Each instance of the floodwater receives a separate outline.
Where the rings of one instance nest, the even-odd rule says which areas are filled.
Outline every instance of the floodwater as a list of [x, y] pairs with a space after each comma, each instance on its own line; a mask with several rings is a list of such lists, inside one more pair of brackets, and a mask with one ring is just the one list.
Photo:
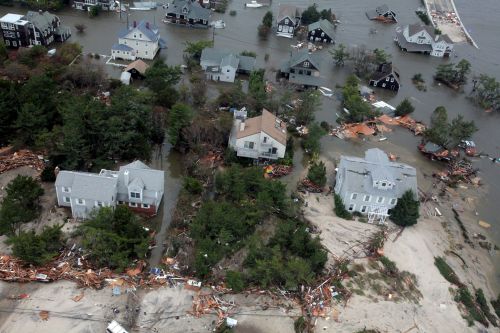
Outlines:
[[[465, 88], [465, 94], [457, 93], [445, 87], [434, 85], [431, 81], [437, 65], [466, 58], [472, 63], [473, 76], [486, 73], [500, 79], [500, 44], [498, 40], [499, 26], [497, 0], [468, 1], [456, 0], [456, 6], [465, 25], [480, 48], [476, 49], [468, 44], [455, 45], [453, 56], [449, 59], [440, 59], [428, 56], [404, 53], [398, 49], [393, 40], [396, 25], [387, 25], [367, 20], [365, 11], [379, 5], [370, 1], [354, 0], [335, 1], [317, 0], [319, 9], [331, 8], [341, 22], [337, 30], [336, 41], [348, 46], [363, 45], [370, 49], [380, 48], [392, 55], [392, 61], [400, 71], [402, 86], [397, 96], [380, 90], [378, 94], [389, 103], [396, 106], [404, 97], [410, 97], [416, 108], [414, 118], [427, 122], [433, 110], [441, 104], [446, 107], [451, 118], [461, 113], [467, 120], [474, 120], [479, 129], [474, 138], [480, 150], [493, 156], [500, 157], [500, 133], [498, 129], [500, 114], [486, 114], [466, 98], [471, 89], [470, 85]], [[161, 7], [156, 10], [131, 12], [128, 18], [129, 22], [143, 19], [157, 24], [169, 47], [158, 54], [170, 64], [181, 64], [185, 42], [203, 39], [214, 39], [216, 47], [240, 52], [244, 50], [254, 51], [257, 55], [257, 66], [266, 68], [266, 74], [269, 79], [274, 79], [274, 72], [289, 55], [291, 47], [297, 41], [272, 35], [266, 40], [260, 40], [257, 34], [257, 27], [268, 9], [276, 14], [279, 1], [275, 1], [270, 8], [244, 8], [244, 0], [232, 0], [227, 11], [236, 10], [237, 16], [213, 13], [212, 20], [223, 19], [227, 24], [226, 29], [212, 30], [192, 29], [161, 23], [165, 12]], [[112, 44], [117, 42], [117, 33], [126, 26], [127, 14], [109, 13], [102, 12], [97, 18], [90, 19], [85, 12], [66, 8], [58, 14], [65, 25], [72, 27], [78, 23], [83, 23], [88, 27], [84, 33], [79, 34], [74, 29], [70, 41], [81, 43], [86, 54], [90, 52], [109, 55]], [[478, 218], [492, 223], [491, 233], [497, 244], [500, 244], [500, 220], [497, 215], [496, 203], [500, 197], [500, 165], [491, 163], [488, 159], [477, 159], [474, 163], [480, 170], [480, 175], [486, 184], [484, 188], [488, 193], [478, 206]], [[396, 130], [388, 135], [388, 142], [397, 144], [399, 148], [408, 152], [417, 167], [430, 167], [429, 163], [418, 153], [416, 146], [418, 139], [405, 131]], [[327, 50], [322, 50], [321, 76], [325, 86], [334, 89], [336, 85], [341, 85], [350, 71], [349, 64], [344, 68], [335, 68]], [[384, 0], [398, 15], [399, 25], [420, 22], [414, 11], [422, 5], [420, 0]], [[323, 154], [334, 157], [334, 152], [347, 151], [360, 156], [367, 146], [356, 142], [343, 141], [332, 137], [325, 137], [322, 141]], [[163, 214], [169, 214], [176, 201], [179, 184], [177, 180], [169, 182], [176, 177], [167, 175]], [[336, 100], [324, 98], [322, 109], [316, 113], [317, 120], [334, 123], [340, 106]], [[177, 173], [171, 169], [180, 169], [180, 156], [173, 154], [162, 156], [163, 168], [171, 175]], [[421, 73], [428, 86], [428, 92], [419, 92], [410, 81], [415, 73]], [[314, 1], [294, 0], [280, 2], [306, 7]], [[15, 7], [0, 7], [0, 14], [15, 11]], [[373, 27], [378, 31], [374, 34], [369, 34]], [[263, 60], [266, 54], [270, 54], [268, 61]], [[118, 74], [120, 70], [111, 69]], [[22, 12], [26, 9], [16, 9]], [[165, 224], [161, 230], [166, 230]]]

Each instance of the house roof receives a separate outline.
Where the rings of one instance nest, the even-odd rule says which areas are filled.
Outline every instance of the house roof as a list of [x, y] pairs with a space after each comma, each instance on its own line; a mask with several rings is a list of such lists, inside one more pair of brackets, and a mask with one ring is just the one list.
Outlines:
[[412, 24], [408, 25], [408, 30], [409, 36], [412, 36], [419, 33], [424, 29], [435, 42], [443, 41], [449, 44], [453, 44], [452, 40], [450, 39], [448, 35], [444, 34], [435, 35], [435, 29], [431, 26], [424, 25], [420, 24], [416, 23], [418, 24]]
[[142, 20], [138, 23], [134, 22], [131, 26], [120, 31], [118, 35], [119, 38], [125, 38], [131, 32], [134, 30], [138, 30], [141, 33], [148, 39], [151, 41], [155, 42], [159, 40], [160, 38], [160, 33], [158, 28], [156, 25], [143, 20]]
[[28, 11], [26, 18], [29, 21], [35, 26], [42, 31], [47, 29], [52, 26], [52, 22], [58, 18], [54, 15], [46, 11], [42, 12]]
[[202, 52], [200, 60], [200, 63], [204, 63], [207, 67], [207, 70], [213, 71], [211, 70], [216, 67], [219, 71], [221, 66], [230, 66], [236, 69], [239, 69], [249, 71], [253, 70], [255, 63], [255, 58], [247, 56], [243, 56], [237, 55], [229, 51], [220, 49], [212, 48], [205, 48]]
[[[156, 170], [150, 168], [142, 162], [136, 161], [126, 165], [120, 167], [118, 176], [119, 182], [119, 193], [126, 187], [131, 184], [143, 184], [145, 190], [156, 191], [163, 191], [164, 185], [164, 170]], [[124, 175], [125, 171], [129, 171], [129, 182], [127, 183], [125, 182]], [[141, 182], [134, 181], [137, 177]], [[127, 189], [124, 192], [127, 193]]]
[[187, 7], [187, 18], [198, 19], [208, 21], [211, 13], [210, 9], [203, 8], [197, 1], [183, 0], [173, 0], [167, 11], [167, 13], [181, 14], [185, 15], [183, 12], [183, 8]]
[[315, 55], [309, 53], [308, 49], [303, 49], [296, 52], [293, 52], [290, 58], [289, 63], [289, 67], [293, 67], [304, 61], [308, 60], [315, 68], [319, 69], [319, 62], [316, 57]]
[[91, 200], [111, 202], [117, 198], [113, 197], [116, 195], [117, 178], [113, 177], [102, 176], [98, 174], [69, 171], [60, 171], [57, 176], [55, 185], [60, 186], [71, 187], [71, 196], [77, 198]]
[[236, 139], [247, 137], [261, 132], [264, 132], [275, 140], [279, 142], [284, 145], [286, 145], [287, 135], [286, 124], [269, 111], [264, 108], [261, 116], [245, 119], [245, 127], [243, 131], [237, 129]]
[[229, 66], [235, 69], [237, 69], [239, 64], [239, 58], [233, 54], [231, 53], [229, 53], [222, 57], [221, 62], [221, 67]]
[[[349, 156], [341, 156], [340, 162], [338, 168], [338, 177], [341, 177], [341, 186], [339, 191], [341, 194], [346, 193], [354, 193], [374, 195], [378, 195], [386, 197], [400, 198], [407, 190], [411, 189], [416, 196], [417, 192], [417, 184], [416, 169], [406, 164], [389, 161], [386, 153], [377, 148], [366, 150], [364, 158]], [[393, 188], [383, 189], [373, 188], [373, 180], [387, 180], [396, 184]]]
[[325, 19], [323, 19], [309, 25], [308, 27], [308, 31], [311, 31], [319, 28], [327, 35], [332, 39], [334, 39], [334, 28], [333, 24], [329, 21]]
[[395, 74], [393, 75], [395, 79], [399, 84], [399, 74], [397, 70], [392, 64], [393, 63], [382, 63], [384, 64], [380, 64], [376, 72], [372, 75], [371, 79], [377, 81], [378, 81], [386, 77], [391, 74]]
[[24, 25], [28, 23], [28, 21], [26, 21], [23, 15], [9, 13], [0, 18], [1, 23], [2, 22], [11, 23], [20, 25]]
[[133, 51], [133, 48], [130, 47], [124, 44], [120, 44], [116, 43], [117, 44], [113, 44], [112, 49], [112, 50], [125, 51]]
[[289, 82], [295, 84], [309, 86], [313, 86], [317, 87], [321, 85], [321, 81], [319, 77], [314, 76], [310, 75], [304, 75], [293, 73], [292, 72], [289, 76]]
[[146, 71], [149, 67], [150, 66], [143, 61], [139, 59], [135, 61], [134, 61], [127, 66], [124, 70], [124, 71], [128, 72], [133, 69], [134, 69], [138, 72], [144, 76]]
[[254, 69], [256, 61], [256, 58], [248, 56], [241, 56], [240, 54], [239, 58], [240, 60], [238, 69], [240, 69], [246, 71], [251, 71]]
[[411, 43], [406, 40], [402, 31], [400, 31], [396, 33], [397, 44], [398, 43], [400, 47], [405, 49], [409, 52], [431, 52], [433, 47], [429, 44], [425, 44]]
[[288, 17], [288, 18], [294, 22], [296, 21], [296, 18], [301, 16], [301, 14], [302, 10], [299, 8], [293, 5], [283, 4], [279, 4], [277, 19], [278, 22]]

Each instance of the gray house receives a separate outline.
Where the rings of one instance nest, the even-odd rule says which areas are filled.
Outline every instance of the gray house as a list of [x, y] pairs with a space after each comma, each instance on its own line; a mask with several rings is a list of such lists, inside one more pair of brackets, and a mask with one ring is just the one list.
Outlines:
[[234, 82], [237, 73], [249, 74], [254, 68], [256, 60], [254, 57], [237, 55], [228, 51], [221, 50], [214, 48], [207, 48], [203, 49], [200, 61], [200, 65], [205, 72], [206, 78], [213, 81]]
[[172, 2], [166, 4], [167, 10], [165, 18], [165, 22], [174, 24], [183, 25], [196, 28], [208, 28], [209, 21], [211, 13], [210, 9], [203, 8], [197, 1], [187, 0], [172, 0]]
[[416, 169], [408, 165], [389, 161], [387, 154], [383, 151], [377, 148], [366, 150], [364, 158], [345, 156], [341, 157], [336, 176], [335, 193], [341, 197], [347, 210], [351, 212], [359, 212], [368, 216], [368, 222], [372, 223], [376, 221], [380, 224], [384, 224], [388, 214], [388, 210], [392, 208], [397, 204], [397, 200], [408, 190], [412, 190], [417, 197], [417, 184]]
[[127, 165], [120, 167], [119, 171], [101, 170], [100, 174], [82, 172], [64, 171], [59, 172], [55, 183], [58, 205], [71, 208], [73, 217], [83, 219], [88, 218], [91, 212], [102, 207], [114, 207], [118, 205], [125, 204], [135, 211], [149, 216], [156, 215], [164, 192], [164, 171], [152, 169], [140, 161], [136, 161]]
[[282, 64], [279, 75], [287, 79], [291, 83], [295, 85], [300, 89], [311, 88], [311, 87], [316, 88], [321, 85], [321, 82], [319, 68], [319, 60], [314, 54], [310, 54], [306, 48], [292, 53], [289, 60]]

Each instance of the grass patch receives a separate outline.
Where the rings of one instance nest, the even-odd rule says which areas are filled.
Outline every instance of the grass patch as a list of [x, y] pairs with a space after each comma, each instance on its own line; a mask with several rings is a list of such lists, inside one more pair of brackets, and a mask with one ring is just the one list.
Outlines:
[[448, 281], [453, 284], [460, 287], [463, 285], [458, 277], [451, 267], [450, 267], [442, 257], [435, 257], [435, 265], [438, 269], [443, 277]]
[[498, 327], [498, 325], [497, 318], [491, 312], [488, 304], [484, 295], [484, 291], [480, 288], [476, 290], [475, 298], [476, 296], [476, 302], [479, 306], [484, 315], [493, 326]]
[[458, 290], [457, 294], [455, 297], [455, 301], [462, 303], [465, 307], [468, 314], [466, 318], [470, 326], [472, 321], [478, 321], [486, 327], [490, 326], [489, 324], [480, 308], [476, 304], [471, 294], [466, 286], [461, 286]]

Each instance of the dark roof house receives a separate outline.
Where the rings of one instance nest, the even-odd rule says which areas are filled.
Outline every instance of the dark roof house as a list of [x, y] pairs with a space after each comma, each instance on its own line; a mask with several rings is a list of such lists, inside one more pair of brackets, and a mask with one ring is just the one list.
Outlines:
[[316, 88], [321, 85], [319, 65], [319, 60], [316, 55], [309, 53], [307, 49], [303, 49], [291, 53], [289, 60], [282, 64], [280, 71], [280, 75], [299, 88], [309, 88], [311, 87]]
[[397, 21], [395, 12], [389, 9], [389, 7], [385, 4], [378, 7], [374, 10], [371, 10], [366, 12], [366, 16], [371, 20], [377, 20], [386, 23], [396, 23]]
[[166, 5], [168, 5], [165, 21], [167, 23], [182, 25], [198, 28], [208, 28], [209, 20], [211, 12], [210, 9], [207, 9], [201, 6], [199, 2], [188, 0], [174, 0], [170, 3]]
[[400, 87], [400, 77], [397, 69], [390, 63], [384, 63], [380, 64], [376, 72], [372, 76], [369, 83], [371, 86], [384, 88], [389, 90], [398, 91]]
[[308, 40], [312, 42], [316, 42], [329, 43], [334, 44], [334, 25], [329, 21], [325, 19], [322, 19], [318, 21], [309, 25], [308, 28]]
[[301, 18], [302, 9], [297, 7], [293, 5], [284, 4], [280, 4], [278, 10], [278, 14], [276, 17], [277, 30], [276, 32], [277, 36], [291, 38], [294, 36], [295, 30], [300, 24]]

